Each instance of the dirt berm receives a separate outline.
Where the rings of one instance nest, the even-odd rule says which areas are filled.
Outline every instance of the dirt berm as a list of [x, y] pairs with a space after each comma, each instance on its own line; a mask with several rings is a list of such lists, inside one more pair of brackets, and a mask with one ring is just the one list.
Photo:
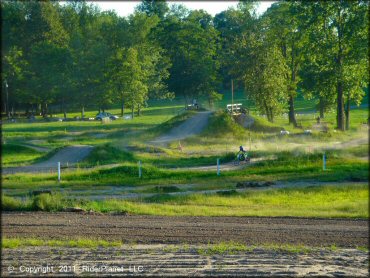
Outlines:
[[164, 144], [172, 141], [179, 140], [201, 133], [208, 123], [209, 118], [212, 113], [213, 112], [207, 111], [203, 112], [199, 112], [195, 115], [176, 127], [175, 127], [166, 134], [159, 137], [149, 143], [158, 144]]

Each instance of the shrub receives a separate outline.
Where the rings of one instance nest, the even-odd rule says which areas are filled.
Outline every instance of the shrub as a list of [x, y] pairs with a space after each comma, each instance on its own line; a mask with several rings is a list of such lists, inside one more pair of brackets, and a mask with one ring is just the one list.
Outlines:
[[61, 195], [59, 194], [52, 194], [54, 195], [48, 194], [41, 194], [33, 198], [32, 207], [33, 210], [52, 211], [56, 211], [60, 210], [65, 207], [63, 199]]
[[226, 135], [224, 134], [229, 134], [235, 136], [239, 136], [245, 132], [245, 129], [236, 123], [234, 119], [227, 113], [223, 111], [217, 111], [212, 117], [206, 130], [205, 129], [205, 134], [212, 135], [210, 136], [222, 137]]
[[24, 205], [21, 200], [15, 199], [15, 198], [3, 195], [2, 196], [2, 210], [5, 211], [13, 211], [22, 210], [24, 207]]
[[254, 115], [254, 123], [251, 127], [250, 129], [256, 132], [276, 133], [278, 133], [282, 130], [284, 130], [284, 128], [277, 125], [273, 123], [268, 122], [266, 119], [259, 117], [255, 117]]

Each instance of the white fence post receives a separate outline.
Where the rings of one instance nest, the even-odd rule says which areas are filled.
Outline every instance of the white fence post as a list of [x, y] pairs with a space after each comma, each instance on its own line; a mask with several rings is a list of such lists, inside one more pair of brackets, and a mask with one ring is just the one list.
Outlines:
[[323, 158], [323, 169], [325, 172], [326, 168], [326, 155], [324, 151]]
[[217, 174], [219, 177], [220, 173], [220, 166], [219, 157], [217, 160]]
[[58, 163], [58, 182], [62, 181], [61, 180], [61, 166], [59, 161]]
[[139, 172], [139, 178], [143, 177], [142, 176], [141, 162], [141, 161], [138, 162]]

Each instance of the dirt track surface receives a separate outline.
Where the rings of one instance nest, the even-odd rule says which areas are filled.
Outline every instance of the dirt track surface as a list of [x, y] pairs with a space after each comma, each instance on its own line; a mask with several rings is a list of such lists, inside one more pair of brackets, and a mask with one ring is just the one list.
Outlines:
[[167, 134], [160, 137], [150, 142], [156, 144], [161, 144], [176, 140], [180, 140], [188, 137], [194, 135], [199, 134], [207, 125], [209, 117], [213, 112], [205, 111], [207, 112], [199, 112], [195, 115], [184, 122], [178, 126], [169, 131]]
[[368, 277], [368, 256], [367, 252], [351, 249], [343, 249], [334, 251], [326, 250], [319, 250], [307, 253], [291, 253], [284, 251], [277, 251], [260, 248], [256, 248], [252, 251], [240, 252], [233, 254], [217, 254], [210, 256], [201, 254], [193, 246], [139, 245], [132, 246], [126, 245], [121, 247], [90, 249], [72, 248], [30, 247], [22, 249], [2, 249], [2, 276], [29, 276], [31, 273], [25, 273], [24, 266], [37, 267], [41, 265], [49, 267], [45, 274], [35, 272], [33, 276], [60, 276], [64, 275], [73, 276], [77, 275], [90, 276], [125, 276], [130, 275], [141, 276], [154, 275], [158, 277], [191, 276], [205, 276], [212, 277], [229, 276], [274, 277], [278, 276], [291, 277], [295, 276], [306, 277], [311, 276], [340, 277]]
[[[265, 157], [251, 159], [248, 163], [244, 161], [237, 164], [236, 165], [234, 161], [224, 163], [220, 163], [220, 171], [230, 171], [243, 169], [250, 166], [254, 165], [262, 161], [273, 160], [277, 158], [274, 156], [267, 156]], [[177, 170], [184, 171], [182, 170], [199, 171], [212, 171], [212, 170], [216, 171], [217, 169], [217, 165], [210, 165], [206, 166], [202, 166], [188, 167], [168, 168], [168, 170]]]
[[45, 161], [28, 166], [17, 167], [3, 168], [2, 170], [2, 174], [7, 174], [21, 172], [36, 172], [45, 171], [46, 168], [52, 168], [57, 169], [57, 163], [60, 162], [62, 166], [67, 164], [72, 165], [80, 161], [86, 157], [90, 153], [93, 148], [92, 146], [84, 145], [75, 145], [73, 146], [69, 146], [62, 149], [52, 156], [52, 157]]
[[114, 215], [107, 214], [101, 215], [91, 214], [26, 212], [24, 213], [2, 213], [2, 232], [4, 237], [20, 237], [50, 239], [59, 239], [85, 237], [109, 240], [121, 240], [125, 242], [134, 242], [147, 244], [162, 243], [160, 244], [181, 243], [197, 244], [208, 243], [217, 243], [221, 241], [235, 241], [251, 245], [268, 244], [274, 243], [279, 244], [300, 244], [310, 246], [329, 246], [334, 244], [339, 247], [345, 247], [368, 246], [368, 220], [324, 219], [292, 218], [224, 217], [181, 217]]

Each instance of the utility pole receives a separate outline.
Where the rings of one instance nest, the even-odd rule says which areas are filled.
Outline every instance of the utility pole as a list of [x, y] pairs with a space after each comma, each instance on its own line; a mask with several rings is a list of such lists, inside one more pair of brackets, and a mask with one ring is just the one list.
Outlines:
[[232, 107], [231, 111], [232, 113], [231, 114], [233, 115], [233, 95], [234, 97], [233, 90], [233, 78], [231, 81], [231, 85], [232, 99]]

